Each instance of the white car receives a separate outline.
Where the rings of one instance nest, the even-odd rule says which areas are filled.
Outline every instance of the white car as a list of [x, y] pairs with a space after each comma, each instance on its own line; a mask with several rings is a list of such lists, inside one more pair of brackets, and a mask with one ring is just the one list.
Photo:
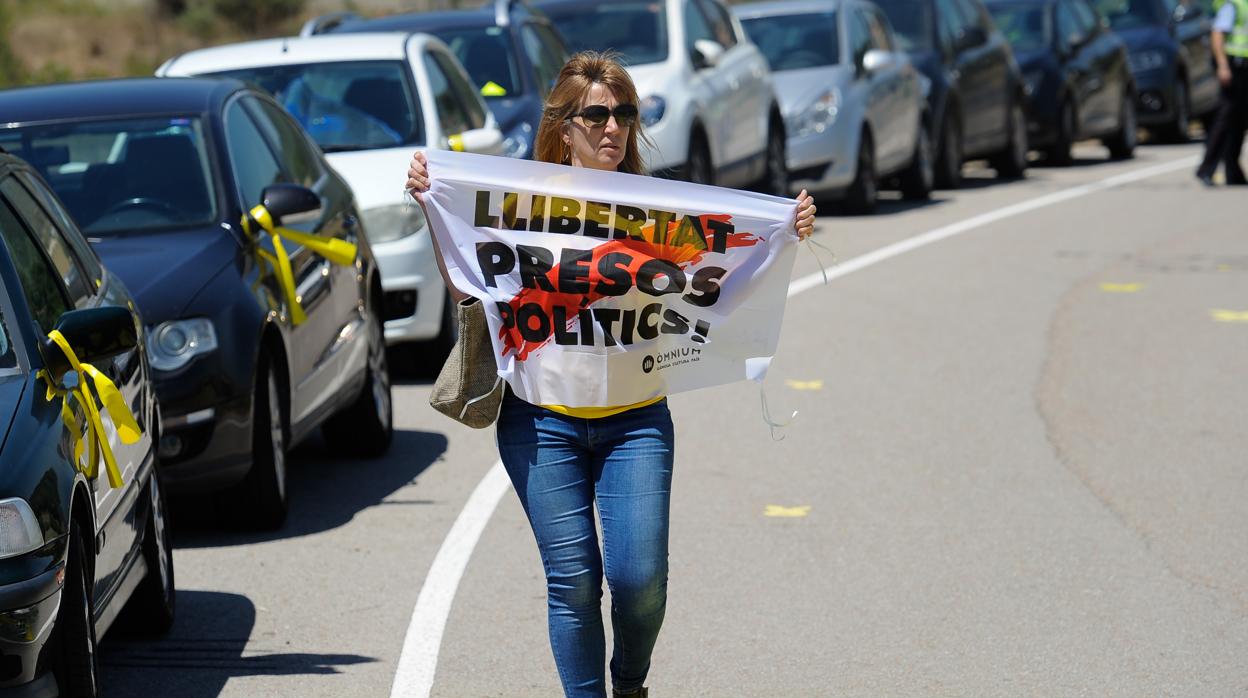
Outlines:
[[788, 195], [788, 175], [785, 163], [785, 129], [766, 60], [745, 34], [737, 21], [719, 0], [666, 0], [652, 1], [550, 0], [536, 4], [557, 26], [572, 52], [587, 50], [619, 52], [638, 90], [643, 125], [655, 146], [646, 159], [649, 172], [678, 175], [692, 181], [734, 187], [754, 187], [779, 195]]
[[194, 51], [172, 58], [157, 69], [157, 76], [207, 76], [232, 77], [256, 84], [271, 92], [324, 150], [328, 161], [354, 189], [366, 234], [380, 268], [385, 299], [385, 337], [388, 344], [432, 340], [447, 348], [453, 339], [453, 319], [420, 207], [405, 204], [402, 184], [412, 151], [417, 148], [462, 150], [490, 154], [502, 154], [502, 133], [460, 63], [442, 42], [426, 34], [382, 33], [285, 38], [235, 44]]

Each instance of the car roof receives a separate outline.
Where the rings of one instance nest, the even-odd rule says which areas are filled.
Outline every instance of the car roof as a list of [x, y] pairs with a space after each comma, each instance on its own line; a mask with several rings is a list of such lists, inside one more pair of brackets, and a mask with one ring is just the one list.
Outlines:
[[746, 4], [735, 5], [730, 8], [736, 16], [743, 19], [756, 17], [795, 14], [803, 14], [836, 9], [847, 3], [847, 0], [779, 0], [772, 2], [754, 2]]
[[496, 18], [492, 9], [487, 12], [484, 8], [477, 10], [443, 11], [435, 12], [412, 12], [385, 16], [376, 18], [347, 20], [332, 29], [330, 34], [386, 31], [426, 31], [455, 28], [470, 28], [497, 25]]
[[238, 80], [203, 78], [170, 79], [158, 78], [128, 78], [53, 84], [0, 90], [0, 113], [7, 124], [133, 116], [137, 115], [208, 112], [228, 95], [246, 86]]
[[160, 70], [180, 74], [198, 74], [269, 65], [287, 65], [359, 60], [402, 60], [406, 58], [407, 33], [388, 32], [366, 34], [330, 34], [305, 37], [288, 37], [230, 44], [191, 51], [168, 61]]

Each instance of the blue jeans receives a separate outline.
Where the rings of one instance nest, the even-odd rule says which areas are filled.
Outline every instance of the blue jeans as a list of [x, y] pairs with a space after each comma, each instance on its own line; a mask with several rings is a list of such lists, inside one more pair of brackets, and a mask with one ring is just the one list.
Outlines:
[[[549, 637], [565, 695], [605, 697], [605, 643], [601, 607], [603, 572], [611, 592], [614, 647], [610, 668], [614, 689], [628, 691], [641, 687], [649, 670], [651, 653], [665, 614], [668, 570], [668, 540], [674, 433], [666, 401], [596, 420], [568, 417], [522, 401], [507, 391], [496, 428], [500, 456], [532, 526], [547, 578]], [[603, 525], [601, 554], [594, 518], [595, 501]]]

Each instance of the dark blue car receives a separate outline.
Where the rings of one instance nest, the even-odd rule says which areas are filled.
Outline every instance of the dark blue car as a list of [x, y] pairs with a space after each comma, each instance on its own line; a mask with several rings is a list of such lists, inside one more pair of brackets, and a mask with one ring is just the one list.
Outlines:
[[[392, 433], [390, 387], [383, 342], [380, 275], [367, 242], [352, 192], [297, 123], [267, 95], [236, 80], [147, 78], [54, 85], [0, 91], [0, 145], [26, 158], [51, 185], [99, 254], [133, 292], [147, 325], [149, 353], [162, 413], [160, 456], [169, 490], [207, 492], [234, 487], [230, 500], [241, 517], [266, 528], [281, 525], [287, 510], [287, 449], [322, 427], [330, 448], [365, 456], [381, 455], [388, 447]], [[338, 263], [289, 238], [279, 252], [271, 237], [253, 221], [244, 230], [243, 217], [262, 203], [280, 226], [356, 246], [353, 258]]]
[[1123, 39], [1127, 46], [1130, 66], [1137, 88], [1137, 108], [1139, 123], [1171, 143], [1187, 141], [1191, 117], [1206, 118], [1217, 106], [1219, 86], [1213, 67], [1210, 44], [1211, 18], [1201, 3], [1170, 0], [1094, 0], [1095, 7], [1107, 20], [1111, 29]]
[[1029, 100], [1029, 139], [1032, 147], [1040, 149], [1052, 164], [1070, 164], [1072, 142], [1088, 138], [1101, 138], [1114, 159], [1132, 158], [1137, 140], [1135, 90], [1123, 41], [1103, 26], [1101, 19], [1085, 0], [988, 0], [987, 6], [997, 26], [1010, 42], [1024, 79]]
[[499, 0], [479, 8], [455, 11], [406, 13], [371, 19], [364, 19], [343, 13], [310, 20], [300, 34], [380, 32], [424, 32], [440, 38], [454, 53], [477, 86], [503, 133], [505, 153], [511, 157], [531, 158], [546, 95], [569, 57], [563, 40], [545, 15], [520, 0]]

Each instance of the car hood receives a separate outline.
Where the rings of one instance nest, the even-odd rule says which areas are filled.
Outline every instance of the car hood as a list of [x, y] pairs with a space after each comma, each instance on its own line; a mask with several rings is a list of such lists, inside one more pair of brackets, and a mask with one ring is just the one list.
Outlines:
[[414, 148], [409, 146], [404, 147], [328, 153], [326, 158], [330, 164], [343, 178], [354, 192], [358, 209], [363, 210], [390, 205], [404, 204], [402, 181], [405, 177]]
[[670, 101], [672, 97], [671, 92], [671, 83], [676, 77], [667, 62], [661, 62], [628, 67], [627, 70], [633, 81], [639, 98], [643, 100], [649, 96], [656, 95]]
[[220, 226], [175, 231], [92, 238], [92, 245], [108, 269], [120, 277], [141, 308], [145, 322], [155, 324], [179, 317], [185, 307], [209, 281], [239, 257], [240, 245], [234, 233]]
[[826, 66], [773, 73], [773, 82], [783, 116], [789, 116], [806, 108], [831, 88], [843, 86], [850, 72], [845, 66]]
[[1031, 49], [1033, 50], [1019, 51], [1015, 52], [1015, 58], [1021, 72], [1026, 73], [1036, 70], [1048, 70], [1053, 68], [1056, 64], [1052, 52], [1045, 49]]
[[1171, 38], [1167, 31], [1160, 27], [1145, 26], [1116, 31], [1116, 33], [1124, 42], [1128, 51], [1133, 52], [1154, 48], [1163, 48], [1170, 44]]
[[0, 378], [0, 453], [2, 453], [9, 436], [15, 412], [18, 406], [26, 381], [19, 376]]

